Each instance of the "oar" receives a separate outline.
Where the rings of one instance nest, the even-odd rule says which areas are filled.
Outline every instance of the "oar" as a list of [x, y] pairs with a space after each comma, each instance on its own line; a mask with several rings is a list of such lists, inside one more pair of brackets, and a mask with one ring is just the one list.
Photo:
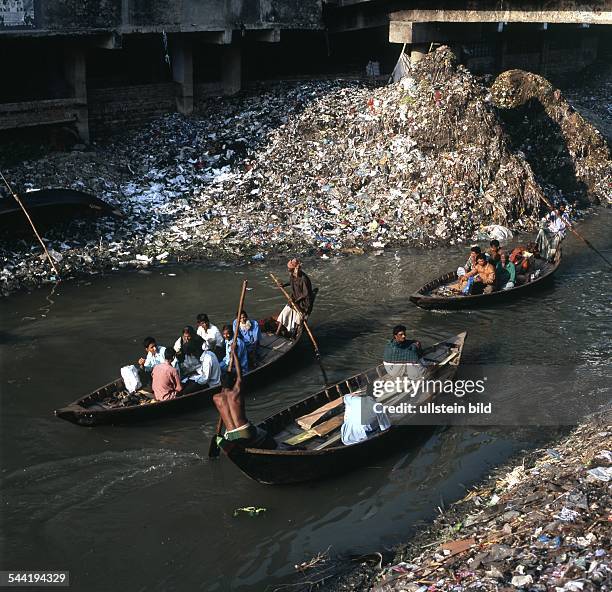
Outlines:
[[[242, 286], [237, 315], [236, 328], [234, 332], [230, 353], [230, 359], [228, 364], [227, 373], [231, 372], [239, 327], [241, 313], [242, 313], [245, 296], [248, 283], [248, 280], [244, 280]], [[221, 436], [221, 432], [223, 427], [223, 421], [221, 415], [219, 415], [215, 432], [212, 437], [210, 442], [208, 454], [209, 458], [217, 458], [220, 452], [216, 437]]]
[[[581, 240], [601, 258], [611, 269], [612, 267], [612, 263], [595, 247], [575, 229], [571, 223], [567, 220], [563, 220], [565, 224], [569, 227], [570, 231]], [[541, 199], [547, 206], [551, 211], [554, 211], [554, 208], [548, 199], [541, 195]]]
[[320, 367], [326, 387], [330, 384], [325, 370], [323, 366], [318, 346], [316, 341], [308, 325], [302, 312], [301, 311], [276, 277], [271, 272], [270, 276], [277, 286], [283, 293], [292, 309], [298, 314], [307, 333], [308, 334], [313, 346], [315, 357]]

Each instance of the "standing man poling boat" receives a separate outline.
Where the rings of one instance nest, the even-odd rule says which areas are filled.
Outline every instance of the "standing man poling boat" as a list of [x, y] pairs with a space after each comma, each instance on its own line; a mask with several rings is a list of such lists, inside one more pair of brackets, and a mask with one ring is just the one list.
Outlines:
[[222, 390], [213, 396], [213, 400], [226, 428], [224, 438], [231, 441], [236, 440], [248, 441], [256, 435], [256, 428], [250, 423], [246, 417], [244, 398], [242, 394], [242, 376], [241, 365], [235, 351], [231, 351], [235, 372], [227, 372], [222, 375], [221, 380]]
[[[310, 279], [302, 270], [301, 263], [297, 258], [293, 258], [287, 263], [287, 267], [290, 274], [290, 281], [282, 287], [291, 286], [292, 292], [292, 299], [304, 317], [307, 318], [312, 309], [314, 298], [312, 286]], [[278, 323], [276, 334], [279, 335], [283, 329], [291, 335], [301, 322], [301, 318], [288, 303], [282, 310], [277, 319]]]
[[221, 391], [213, 396], [213, 400], [226, 429], [222, 439], [242, 445], [252, 445], [262, 448], [276, 448], [276, 442], [263, 430], [253, 425], [246, 417], [241, 366], [234, 350], [232, 354], [234, 371], [224, 373], [221, 379]]
[[562, 213], [558, 209], [552, 211], [542, 219], [539, 232], [536, 238], [537, 247], [542, 257], [546, 260], [552, 261], [560, 244], [564, 237], [567, 225]]

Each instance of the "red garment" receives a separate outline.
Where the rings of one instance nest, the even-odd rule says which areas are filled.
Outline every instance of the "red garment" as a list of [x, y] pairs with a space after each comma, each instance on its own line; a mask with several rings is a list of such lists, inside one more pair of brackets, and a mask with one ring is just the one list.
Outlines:
[[154, 366], [152, 373], [152, 389], [156, 400], [167, 400], [175, 398], [183, 389], [178, 372], [175, 368], [166, 362]]

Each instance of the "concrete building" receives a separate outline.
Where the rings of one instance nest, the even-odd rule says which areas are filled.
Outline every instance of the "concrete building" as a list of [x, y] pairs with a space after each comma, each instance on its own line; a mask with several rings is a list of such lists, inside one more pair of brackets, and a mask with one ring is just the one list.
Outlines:
[[135, 125], [150, 117], [175, 110], [188, 115], [201, 107], [204, 97], [233, 94], [241, 89], [245, 81], [311, 75], [364, 74], [368, 59], [379, 61], [383, 72], [389, 72], [403, 47], [416, 61], [436, 43], [451, 44], [469, 68], [487, 73], [517, 66], [552, 76], [579, 69], [595, 60], [612, 23], [611, 0], [594, 0], [588, 5], [580, 0], [510, 0], [502, 5], [491, 0], [460, 2], [453, 0], [94, 0], [0, 0], [0, 47], [5, 76], [0, 92], [0, 134], [50, 131], [84, 143], [107, 132]]

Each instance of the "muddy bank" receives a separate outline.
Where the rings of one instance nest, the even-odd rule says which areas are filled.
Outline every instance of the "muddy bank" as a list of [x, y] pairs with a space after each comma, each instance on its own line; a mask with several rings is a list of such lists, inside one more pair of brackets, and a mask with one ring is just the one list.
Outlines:
[[[410, 541], [397, 548], [394, 558], [385, 565], [374, 554], [344, 575], [336, 578], [328, 574], [317, 589], [333, 592], [347, 591], [374, 592], [427, 592], [450, 590], [458, 592], [469, 589], [492, 590], [508, 589], [572, 591], [609, 590], [612, 583], [611, 536], [612, 430], [612, 410], [607, 410], [588, 419], [568, 434], [542, 449], [527, 452], [499, 468], [458, 502], [447, 509], [439, 508], [439, 514], [433, 523], [418, 530]], [[304, 581], [316, 582], [326, 560], [320, 559], [304, 577]], [[336, 571], [348, 569], [346, 565]]]
[[[489, 225], [502, 225], [516, 231], [533, 231], [543, 210], [540, 198], [544, 192], [526, 154], [506, 132], [492, 93], [458, 62], [446, 47], [429, 54], [398, 83], [376, 88], [356, 81], [322, 81], [280, 86], [222, 101], [211, 101], [200, 115], [188, 118], [175, 114], [158, 119], [138, 132], [80, 151], [51, 155], [7, 169], [6, 174], [19, 190], [63, 186], [90, 192], [123, 212], [123, 220], [72, 221], [44, 233], [62, 277], [182, 261], [260, 261], [278, 254], [329, 256], [403, 244], [417, 246], [460, 243], [486, 236]], [[35, 242], [7, 237], [0, 243], [0, 288], [4, 293], [55, 279]], [[602, 202], [599, 188], [608, 187], [612, 176], [608, 151], [598, 150], [596, 167], [589, 161], [589, 184], [567, 194], [561, 186], [551, 197], [589, 204]], [[586, 121], [572, 140], [570, 155], [577, 163], [599, 135]], [[539, 154], [538, 163], [547, 164], [546, 154]]]

